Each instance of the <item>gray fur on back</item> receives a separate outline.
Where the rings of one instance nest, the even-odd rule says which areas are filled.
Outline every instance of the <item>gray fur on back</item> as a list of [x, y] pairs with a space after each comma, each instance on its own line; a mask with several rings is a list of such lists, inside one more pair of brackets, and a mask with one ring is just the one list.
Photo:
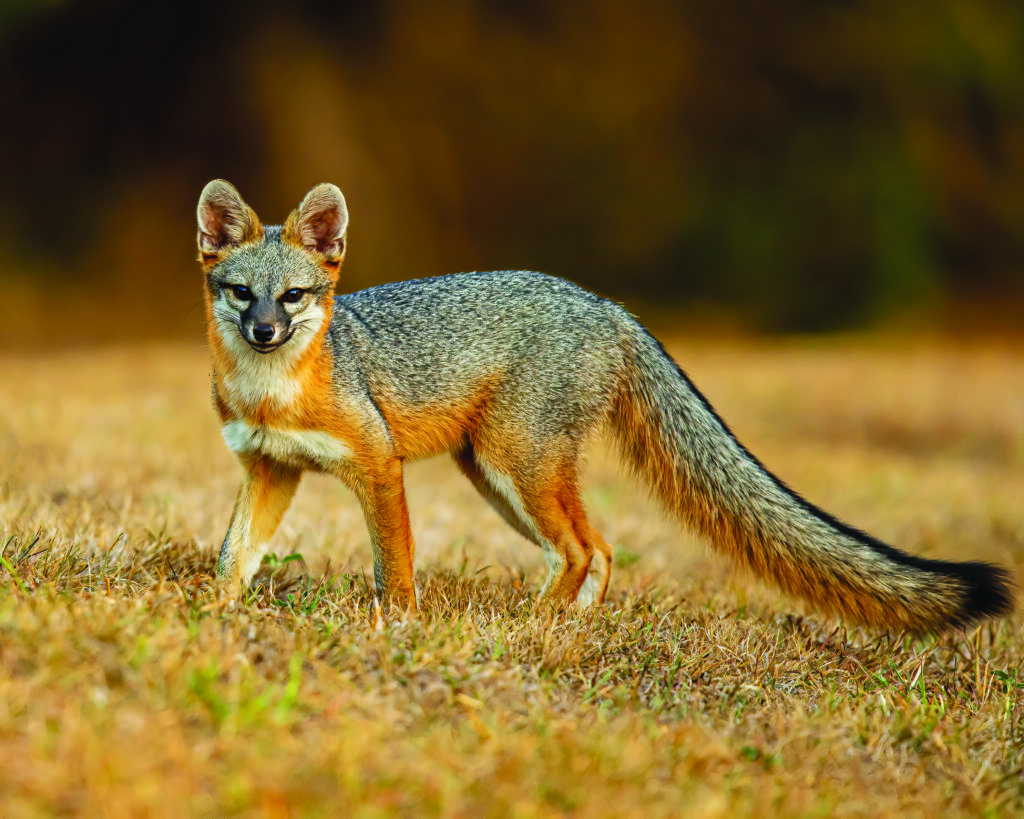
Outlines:
[[496, 400], [515, 397], [514, 415], [550, 433], [583, 425], [593, 427], [607, 410], [621, 372], [623, 357], [622, 338], [632, 320], [621, 307], [566, 281], [535, 272], [510, 271], [457, 274], [384, 285], [336, 297], [330, 337], [339, 376], [353, 377], [355, 368], [371, 394], [386, 388], [409, 405], [428, 405], [448, 395], [470, 392], [478, 380], [499, 376], [501, 384]]

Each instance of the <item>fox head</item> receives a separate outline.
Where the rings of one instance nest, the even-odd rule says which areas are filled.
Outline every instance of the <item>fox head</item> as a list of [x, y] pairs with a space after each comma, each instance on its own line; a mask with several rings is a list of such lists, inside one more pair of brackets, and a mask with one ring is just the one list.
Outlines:
[[207, 300], [210, 310], [211, 330], [215, 328], [228, 348], [240, 353], [272, 354], [283, 347], [294, 351], [305, 346], [329, 320], [334, 289], [344, 255], [348, 215], [343, 193], [333, 184], [320, 184], [311, 189], [282, 226], [262, 226], [256, 215], [231, 184], [221, 179], [208, 182], [200, 197], [197, 211], [199, 259], [207, 278]]

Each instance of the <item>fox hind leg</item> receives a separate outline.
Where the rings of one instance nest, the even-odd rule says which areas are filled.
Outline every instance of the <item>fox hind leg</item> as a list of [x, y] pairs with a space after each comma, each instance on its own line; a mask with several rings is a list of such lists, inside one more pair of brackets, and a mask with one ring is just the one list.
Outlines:
[[[454, 459], [461, 472], [469, 479], [479, 493], [499, 514], [511, 528], [528, 540], [543, 548], [539, 535], [533, 523], [526, 514], [521, 502], [509, 503], [508, 490], [513, 489], [510, 478], [503, 476], [496, 481], [506, 489], [505, 493], [491, 483], [478, 462], [471, 444], [467, 443], [464, 447], [454, 453]], [[492, 478], [496, 475], [492, 470]]]
[[610, 573], [610, 548], [588, 522], [574, 482], [567, 480], [556, 480], [522, 488], [527, 510], [543, 538], [544, 553], [549, 567], [548, 577], [541, 592], [541, 597], [559, 608], [576, 601], [584, 605], [602, 603]]
[[595, 549], [588, 573], [576, 598], [577, 602], [584, 606], [598, 605], [603, 604], [609, 583], [611, 573], [613, 549], [611, 545], [606, 542], [602, 536], [589, 522], [586, 518], [582, 516], [574, 521], [574, 525], [582, 538], [586, 539]]
[[[588, 521], [576, 487], [576, 454], [568, 454], [559, 460], [556, 469], [528, 468], [528, 464], [551, 463], [547, 460], [514, 457], [511, 453], [501, 453], [502, 457], [489, 457], [468, 444], [455, 455], [456, 462], [480, 493], [516, 531], [542, 548], [550, 572], [541, 592], [541, 598], [559, 607], [577, 600], [584, 605], [603, 603], [610, 575], [612, 549]], [[499, 468], [498, 463], [516, 463], [517, 470]]]

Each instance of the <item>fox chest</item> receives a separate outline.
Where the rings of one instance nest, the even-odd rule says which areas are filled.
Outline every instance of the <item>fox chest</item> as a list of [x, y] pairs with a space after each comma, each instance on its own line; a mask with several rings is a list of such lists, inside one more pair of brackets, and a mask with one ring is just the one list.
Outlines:
[[223, 425], [222, 434], [229, 448], [238, 455], [258, 454], [289, 465], [318, 471], [335, 472], [350, 461], [353, 454], [351, 449], [340, 439], [322, 430], [302, 429], [289, 429], [258, 424], [242, 419], [235, 419]]

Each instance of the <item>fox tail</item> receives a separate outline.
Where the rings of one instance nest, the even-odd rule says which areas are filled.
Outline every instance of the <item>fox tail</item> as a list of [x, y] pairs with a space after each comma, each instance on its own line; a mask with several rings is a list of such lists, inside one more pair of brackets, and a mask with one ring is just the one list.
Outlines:
[[1011, 577], [1005, 569], [981, 562], [950, 562], [913, 557], [842, 522], [802, 498], [768, 470], [737, 439], [663, 347], [637, 324], [627, 338], [626, 365], [611, 420], [626, 461], [643, 477], [670, 512], [708, 538], [717, 550], [788, 592], [842, 618], [878, 628], [923, 633], [965, 627], [981, 619], [1010, 613], [1014, 604]]

